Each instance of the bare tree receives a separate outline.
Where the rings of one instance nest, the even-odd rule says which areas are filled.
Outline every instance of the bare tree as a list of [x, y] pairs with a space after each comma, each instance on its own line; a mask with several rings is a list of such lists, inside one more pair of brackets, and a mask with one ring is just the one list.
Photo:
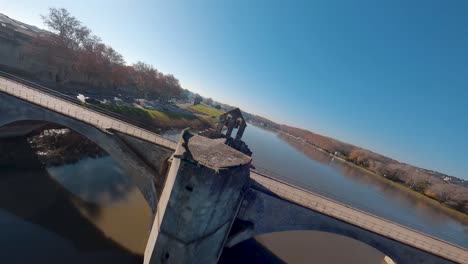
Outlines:
[[74, 50], [78, 48], [80, 44], [84, 43], [86, 39], [90, 36], [90, 31], [87, 27], [82, 25], [80, 21], [69, 13], [66, 9], [62, 8], [59, 9], [55, 8], [49, 8], [49, 14], [41, 16], [45, 25], [47, 25], [50, 30], [57, 34], [59, 42], [65, 47]]

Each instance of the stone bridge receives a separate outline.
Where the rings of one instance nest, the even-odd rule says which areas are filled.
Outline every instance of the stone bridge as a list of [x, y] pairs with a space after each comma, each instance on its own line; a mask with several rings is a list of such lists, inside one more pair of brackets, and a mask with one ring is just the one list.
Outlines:
[[317, 230], [344, 235], [365, 243], [379, 250], [398, 263], [468, 263], [468, 254], [466, 249], [339, 203], [268, 176], [250, 170], [251, 157], [227, 146], [224, 139], [212, 139], [184, 132], [178, 143], [163, 138], [150, 130], [127, 121], [111, 113], [85, 105], [54, 91], [7, 74], [0, 73], [0, 138], [24, 136], [38, 129], [46, 127], [63, 127], [70, 128], [93, 141], [113, 157], [127, 172], [139, 188], [153, 211], [154, 221], [144, 257], [144, 263], [216, 263], [224, 247], [229, 247], [260, 234], [290, 230]]

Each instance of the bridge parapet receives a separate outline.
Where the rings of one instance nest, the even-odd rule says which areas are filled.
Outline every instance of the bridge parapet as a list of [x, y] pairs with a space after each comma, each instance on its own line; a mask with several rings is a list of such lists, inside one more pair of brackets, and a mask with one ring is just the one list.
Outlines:
[[[0, 91], [13, 96], [53, 111], [79, 120], [94, 126], [104, 131], [110, 132], [112, 130], [118, 131], [125, 134], [168, 148], [168, 149], [175, 150], [177, 143], [170, 140], [166, 139], [155, 133], [150, 131], [102, 113], [54, 95], [49, 94], [33, 87], [33, 84], [29, 85], [0, 76]], [[22, 80], [26, 83], [28, 81]]]
[[250, 176], [257, 184], [279, 198], [301, 206], [314, 211], [379, 235], [423, 251], [458, 263], [468, 263], [468, 254], [466, 249], [460, 247], [439, 239], [392, 222], [329, 199], [320, 195], [312, 193], [290, 184], [252, 171]]

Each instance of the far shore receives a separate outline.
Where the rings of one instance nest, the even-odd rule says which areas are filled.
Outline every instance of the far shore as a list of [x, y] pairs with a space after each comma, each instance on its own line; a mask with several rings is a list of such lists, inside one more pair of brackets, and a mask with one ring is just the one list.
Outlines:
[[[429, 204], [449, 215], [453, 217], [462, 223], [468, 226], [468, 215], [447, 206], [425, 195], [415, 191], [404, 185], [390, 180], [381, 175], [348, 161], [334, 155], [316, 146], [315, 146], [304, 140], [303, 142], [307, 144], [307, 146], [311, 147], [328, 155], [341, 162], [359, 169], [376, 177], [381, 180], [398, 188], [418, 198], [422, 199]], [[293, 138], [297, 140], [303, 140], [302, 138], [291, 135], [283, 131], [277, 130], [272, 130], [274, 131], [288, 136]]]

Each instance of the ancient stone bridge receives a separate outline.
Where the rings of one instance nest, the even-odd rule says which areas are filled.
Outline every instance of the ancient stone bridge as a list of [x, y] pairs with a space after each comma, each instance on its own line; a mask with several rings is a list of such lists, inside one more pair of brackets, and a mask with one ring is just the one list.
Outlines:
[[139, 188], [153, 211], [154, 221], [145, 254], [145, 263], [216, 263], [224, 247], [229, 247], [260, 234], [290, 230], [318, 230], [347, 236], [372, 246], [399, 263], [468, 263], [467, 249], [452, 244], [315, 194], [274, 178], [250, 170], [251, 158], [229, 146], [221, 139], [212, 139], [184, 132], [178, 143], [165, 139], [150, 130], [102, 110], [90, 107], [49, 89], [4, 73], [0, 73], [0, 138], [24, 136], [38, 129], [46, 127], [67, 127], [87, 137], [101, 147], [123, 167]]

